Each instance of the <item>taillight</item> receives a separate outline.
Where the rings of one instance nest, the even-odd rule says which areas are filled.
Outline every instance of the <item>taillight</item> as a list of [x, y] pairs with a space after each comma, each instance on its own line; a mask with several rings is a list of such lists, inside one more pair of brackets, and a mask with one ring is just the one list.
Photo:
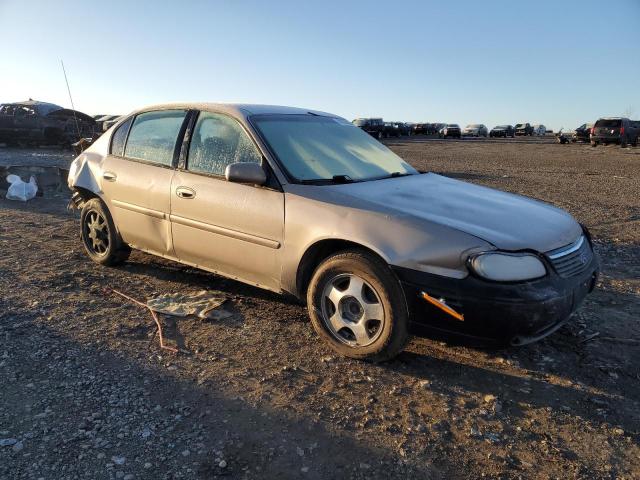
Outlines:
[[624, 135], [624, 127], [622, 127], [624, 126], [620, 127], [620, 135]]

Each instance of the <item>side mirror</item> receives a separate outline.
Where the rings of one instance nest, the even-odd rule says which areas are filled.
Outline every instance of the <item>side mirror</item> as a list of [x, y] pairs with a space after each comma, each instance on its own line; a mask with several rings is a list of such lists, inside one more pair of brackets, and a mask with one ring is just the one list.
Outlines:
[[233, 163], [227, 166], [225, 170], [225, 179], [230, 182], [259, 185], [263, 185], [266, 183], [267, 179], [266, 173], [260, 164], [251, 162], [240, 162], [236, 163]]

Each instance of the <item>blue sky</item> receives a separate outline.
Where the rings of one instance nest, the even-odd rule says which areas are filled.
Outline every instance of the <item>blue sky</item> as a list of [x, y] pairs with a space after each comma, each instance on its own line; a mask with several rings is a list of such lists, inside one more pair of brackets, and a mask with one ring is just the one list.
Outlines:
[[197, 1], [165, 2], [0, 0], [0, 18], [3, 35], [0, 77], [0, 102], [17, 101], [30, 97], [70, 106], [59, 60], [64, 59], [76, 108], [89, 113], [124, 113], [148, 104], [175, 101], [211, 101], [264, 103], [300, 106], [333, 112], [350, 119], [360, 116], [381, 116], [389, 120], [498, 124], [528, 121], [554, 128], [571, 128], [600, 116], [629, 114], [640, 119], [640, 0], [516, 1], [399, 2], [391, 1]]

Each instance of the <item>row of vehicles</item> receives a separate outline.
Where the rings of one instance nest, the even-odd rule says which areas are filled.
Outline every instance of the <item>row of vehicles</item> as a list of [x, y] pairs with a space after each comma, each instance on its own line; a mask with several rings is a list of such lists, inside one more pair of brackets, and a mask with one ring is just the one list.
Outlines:
[[359, 118], [352, 121], [352, 123], [371, 135], [378, 139], [404, 136], [413, 134], [412, 125], [404, 122], [386, 122], [381, 118]]
[[499, 125], [490, 130], [483, 124], [470, 124], [462, 129], [458, 124], [436, 123], [418, 123], [414, 124], [402, 122], [386, 122], [381, 118], [356, 118], [352, 123], [376, 138], [380, 139], [394, 136], [399, 137], [405, 135], [436, 135], [440, 138], [486, 137], [504, 137], [544, 135], [548, 132], [543, 124], [520, 123], [515, 125]]

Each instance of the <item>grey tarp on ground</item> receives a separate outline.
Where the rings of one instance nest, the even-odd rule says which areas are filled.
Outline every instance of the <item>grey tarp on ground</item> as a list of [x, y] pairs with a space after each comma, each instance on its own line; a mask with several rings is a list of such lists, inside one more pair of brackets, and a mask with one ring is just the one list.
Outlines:
[[227, 301], [227, 297], [223, 292], [202, 290], [202, 291], [186, 293], [171, 293], [158, 296], [147, 301], [147, 305], [153, 310], [159, 313], [175, 316], [185, 317], [190, 315], [194, 315], [204, 319], [222, 319], [233, 315], [226, 310], [218, 309]]

